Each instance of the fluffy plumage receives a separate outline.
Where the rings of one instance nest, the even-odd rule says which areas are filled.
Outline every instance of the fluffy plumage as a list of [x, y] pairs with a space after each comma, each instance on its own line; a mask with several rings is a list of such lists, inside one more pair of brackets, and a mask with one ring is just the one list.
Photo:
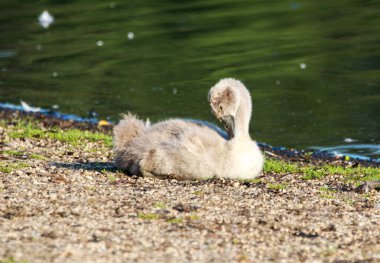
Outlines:
[[190, 179], [215, 177], [248, 179], [258, 176], [262, 169], [263, 157], [256, 143], [250, 139], [248, 128], [251, 114], [251, 100], [249, 92], [241, 82], [233, 79], [223, 79], [210, 89], [209, 96], [210, 105], [215, 116], [224, 122], [229, 136], [210, 123], [192, 120], [171, 119], [148, 126], [131, 114], [126, 115], [114, 129], [114, 143], [115, 163], [118, 168], [125, 170], [131, 174], [137, 174]]

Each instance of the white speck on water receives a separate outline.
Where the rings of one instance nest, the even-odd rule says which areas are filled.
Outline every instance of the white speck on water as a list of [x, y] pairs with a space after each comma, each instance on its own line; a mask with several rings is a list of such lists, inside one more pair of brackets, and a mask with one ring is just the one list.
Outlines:
[[278, 86], [279, 84], [280, 86], [281, 82], [280, 80], [276, 80], [275, 82]]
[[54, 72], [52, 73], [53, 77], [57, 77], [58, 76], [58, 72]]
[[178, 91], [176, 88], [173, 88], [172, 93], [174, 94], [172, 95], [176, 95]]
[[38, 18], [39, 24], [46, 29], [54, 22], [54, 17], [47, 11], [49, 10], [44, 10], [40, 15]]
[[115, 2], [111, 2], [109, 6], [111, 7], [109, 8], [113, 8], [112, 9], [116, 7], [116, 3]]
[[321, 104], [322, 102], [321, 98], [320, 100], [319, 98], [317, 101], [318, 104]]
[[96, 43], [96, 45], [100, 47], [104, 45], [104, 41], [100, 40], [99, 39]]
[[300, 65], [300, 69], [306, 69], [307, 66], [306, 63], [300, 63], [299, 67]]
[[37, 44], [36, 46], [36, 50], [41, 50], [42, 49], [42, 45], [41, 44]]
[[130, 40], [134, 39], [134, 35], [135, 36], [133, 32], [128, 32], [127, 36], [129, 40]]
[[6, 67], [2, 67], [2, 71], [5, 72], [7, 71], [7, 68]]
[[346, 143], [352, 143], [358, 141], [355, 139], [349, 138], [345, 138], [344, 141]]

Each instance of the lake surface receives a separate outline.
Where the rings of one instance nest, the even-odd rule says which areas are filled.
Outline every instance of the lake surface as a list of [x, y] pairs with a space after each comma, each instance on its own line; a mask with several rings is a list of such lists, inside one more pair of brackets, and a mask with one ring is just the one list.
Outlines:
[[[348, 147], [348, 151], [380, 158], [380, 1], [226, 1], [217, 0], [175, 1], [146, 1], [141, 0], [119, 1], [19, 1], [1, 0], [0, 8], [0, 102], [19, 103], [21, 99], [35, 106], [50, 107], [58, 104], [60, 111], [84, 116], [93, 108], [101, 117], [117, 121], [120, 112], [133, 111], [143, 118], [149, 117], [153, 121], [173, 117], [195, 118], [214, 121], [206, 99], [209, 88], [222, 77], [233, 77], [242, 80], [252, 92], [254, 109], [251, 133], [256, 140], [279, 146], [300, 148], [360, 144], [370, 147]], [[54, 17], [54, 22], [46, 30], [38, 22], [38, 17], [46, 8]]]

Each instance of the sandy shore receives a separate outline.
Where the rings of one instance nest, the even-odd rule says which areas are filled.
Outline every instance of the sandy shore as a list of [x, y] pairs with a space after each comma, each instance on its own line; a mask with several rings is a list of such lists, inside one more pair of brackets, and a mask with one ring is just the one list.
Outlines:
[[3, 123], [0, 129], [0, 164], [2, 168], [0, 174], [0, 259], [31, 262], [359, 262], [380, 262], [380, 194], [374, 190], [365, 194], [356, 193], [351, 185], [345, 184], [341, 175], [332, 175], [316, 180], [304, 180], [300, 174], [263, 174], [260, 179], [250, 182], [212, 179], [204, 181], [190, 181], [166, 180], [128, 176], [114, 169], [112, 163], [112, 149], [101, 141], [97, 142], [84, 141], [76, 145], [52, 139], [26, 138], [12, 138], [9, 133], [15, 129], [11, 123]]

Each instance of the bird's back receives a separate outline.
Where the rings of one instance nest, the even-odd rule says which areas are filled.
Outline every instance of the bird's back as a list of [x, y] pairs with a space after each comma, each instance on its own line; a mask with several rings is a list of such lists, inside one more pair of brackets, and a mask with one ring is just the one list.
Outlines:
[[153, 125], [144, 131], [142, 135], [134, 139], [126, 151], [126, 158], [140, 161], [143, 168], [150, 171], [154, 174], [181, 177], [201, 178], [214, 176], [220, 166], [217, 160], [222, 160], [221, 155], [224, 155], [227, 140], [220, 135], [216, 130], [204, 125], [192, 121], [176, 119], [167, 120]]

